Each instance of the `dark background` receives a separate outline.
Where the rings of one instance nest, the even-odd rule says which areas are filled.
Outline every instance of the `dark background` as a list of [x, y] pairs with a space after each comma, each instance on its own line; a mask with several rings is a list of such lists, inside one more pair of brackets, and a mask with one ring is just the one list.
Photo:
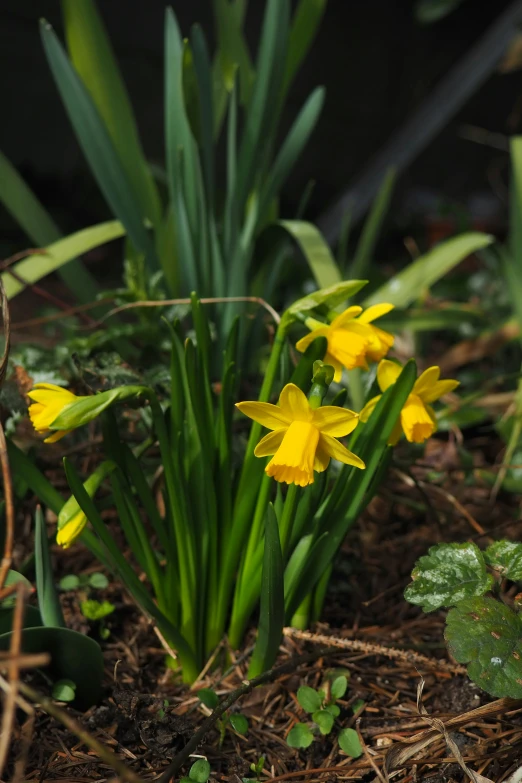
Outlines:
[[[313, 87], [321, 83], [327, 87], [326, 105], [314, 135], [284, 191], [281, 213], [290, 218], [309, 179], [317, 181], [306, 217], [316, 219], [363, 170], [385, 141], [422, 102], [437, 83], [481, 35], [509, 3], [504, 0], [468, 0], [439, 23], [423, 27], [415, 19], [412, 0], [330, 0], [312, 52], [294, 83], [283, 117], [284, 131]], [[85, 164], [63, 109], [43, 54], [38, 28], [39, 17], [45, 17], [62, 36], [59, 0], [0, 0], [0, 98], [3, 108], [0, 130], [0, 147], [27, 180], [65, 233], [111, 217]], [[500, 147], [512, 133], [522, 132], [522, 83], [520, 69], [505, 73], [495, 72], [400, 178], [389, 221], [402, 233], [415, 221], [434, 221], [444, 212], [466, 222], [466, 212], [485, 229], [501, 228], [504, 222], [508, 163], [507, 151], [463, 138], [463, 129], [469, 125], [505, 135]], [[145, 152], [153, 162], [163, 163], [163, 23], [166, 4], [163, 0], [99, 0], [98, 6], [106, 23], [136, 114]], [[177, 0], [173, 6], [184, 34], [198, 20], [213, 45], [212, 0]], [[14, 252], [28, 243], [0, 204], [0, 238], [2, 250]], [[246, 28], [251, 47], [255, 49], [265, 0], [250, 0]]]

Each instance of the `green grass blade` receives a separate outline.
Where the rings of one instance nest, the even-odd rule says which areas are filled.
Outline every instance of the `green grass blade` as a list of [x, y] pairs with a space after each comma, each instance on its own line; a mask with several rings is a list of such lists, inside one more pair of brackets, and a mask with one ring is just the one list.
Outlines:
[[522, 135], [511, 139], [510, 143], [511, 161], [510, 219], [509, 251], [505, 251], [502, 255], [502, 263], [507, 285], [512, 302], [514, 311], [518, 321], [522, 326], [522, 184]]
[[413, 262], [364, 300], [363, 307], [383, 302], [388, 302], [398, 307], [405, 307], [417, 300], [421, 293], [435, 283], [467, 256], [491, 244], [494, 240], [493, 236], [477, 232], [468, 232], [447, 240]]
[[207, 202], [211, 210], [214, 202], [214, 188], [215, 190], [213, 128], [214, 124], [213, 111], [212, 76], [211, 67], [206, 40], [200, 27], [196, 25], [192, 28], [191, 43], [195, 70], [199, 91], [199, 106], [201, 122], [201, 141], [203, 169], [206, 188]]
[[44, 516], [41, 507], [37, 506], [35, 517], [35, 566], [37, 595], [39, 608], [43, 623], [47, 627], [66, 627], [55, 585], [49, 549], [48, 539]]
[[258, 219], [262, 221], [273, 200], [278, 194], [290, 171], [301, 154], [314, 129], [323, 106], [325, 94], [324, 88], [319, 87], [314, 90], [307, 100], [293, 124], [271, 169], [269, 177], [260, 196], [259, 215]]
[[63, 497], [48, 480], [29, 457], [10, 440], [7, 440], [7, 446], [9, 462], [14, 475], [22, 476], [27, 485], [35, 495], [37, 499], [54, 512], [57, 516], [65, 502]]
[[257, 178], [261, 176], [262, 164], [260, 150], [269, 150], [271, 143], [271, 137], [277, 122], [278, 112], [273, 110], [279, 93], [282, 76], [282, 58], [286, 56], [286, 50], [289, 22], [289, 0], [267, 0], [259, 47], [256, 78], [251, 100], [249, 104], [245, 128], [239, 154], [237, 170], [237, 191], [236, 195], [238, 210], [242, 211]]
[[265, 519], [265, 531], [259, 623], [256, 643], [248, 671], [248, 678], [251, 679], [271, 667], [275, 661], [281, 641], [285, 618], [284, 605], [284, 569], [278, 525], [273, 505], [269, 503]]
[[57, 87], [79, 143], [85, 155], [94, 176], [107, 202], [118, 219], [122, 222], [131, 241], [137, 250], [144, 254], [152, 268], [157, 268], [158, 262], [154, 246], [145, 225], [145, 219], [107, 130], [90, 95], [69, 60], [61, 44], [49, 24], [41, 22], [41, 35], [46, 56]]
[[230, 93], [233, 88], [236, 71], [239, 70], [241, 101], [242, 105], [248, 105], [251, 97], [255, 75], [246, 40], [243, 34], [242, 29], [246, 7], [244, 0], [237, 0], [233, 3], [228, 0], [213, 0], [213, 4], [216, 27], [218, 51], [216, 56], [226, 90]]
[[112, 140], [136, 199], [140, 204], [142, 213], [157, 227], [161, 219], [161, 204], [156, 186], [145, 159], [130, 101], [104, 25], [93, 0], [62, 0], [65, 33], [71, 61], [93, 100]]
[[411, 360], [404, 367], [397, 381], [382, 396], [367, 424], [361, 425], [361, 433], [358, 437], [355, 452], [366, 462], [366, 470], [359, 470], [355, 468], [343, 469], [344, 480], [341, 492], [331, 495], [324, 508], [319, 512], [317, 523], [316, 542], [308, 557], [303, 563], [300, 573], [294, 576], [292, 588], [285, 597], [287, 618], [291, 617], [330, 564], [350, 527], [356, 520], [363, 508], [365, 498], [388, 447], [387, 443], [402, 408], [414, 384], [417, 374], [415, 362]]
[[[61, 233], [58, 227], [40, 202], [7, 158], [0, 151], [0, 200], [30, 239], [36, 246], [43, 247], [61, 238]], [[80, 302], [84, 303], [94, 300], [97, 294], [97, 287], [95, 281], [80, 261], [72, 260], [67, 267], [57, 269], [58, 273]]]
[[396, 170], [392, 168], [387, 173], [365, 221], [363, 228], [355, 253], [350, 273], [351, 277], [368, 276], [368, 271], [385, 217], [388, 211], [396, 179]]
[[291, 238], [295, 240], [305, 257], [319, 289], [326, 288], [342, 281], [342, 276], [338, 266], [325, 240], [317, 228], [309, 222], [293, 220], [295, 221], [279, 221], [278, 225], [285, 229]]
[[326, 8], [327, 0], [301, 0], [293, 16], [290, 33], [281, 101], [283, 102], [287, 92], [299, 68], [309, 51], [314, 39]]
[[[13, 266], [13, 271], [28, 284], [34, 283], [53, 271], [60, 269], [63, 265], [70, 264], [73, 259], [105, 243], [124, 236], [125, 231], [120, 221], [109, 221], [82, 230], [57, 241], [45, 248], [45, 254], [39, 255], [32, 255]], [[9, 271], [4, 271], [1, 276], [7, 297], [11, 299], [23, 290], [25, 286], [22, 282], [11, 275]]]

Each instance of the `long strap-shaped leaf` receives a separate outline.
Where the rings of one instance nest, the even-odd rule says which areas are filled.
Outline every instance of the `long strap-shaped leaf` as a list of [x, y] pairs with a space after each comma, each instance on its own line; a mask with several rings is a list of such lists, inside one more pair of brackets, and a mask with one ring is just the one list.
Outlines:
[[492, 236], [477, 232], [468, 232], [447, 240], [413, 262], [364, 300], [365, 307], [383, 302], [388, 302], [398, 307], [406, 307], [418, 298], [421, 291], [430, 287], [467, 256], [491, 244], [495, 240]]
[[41, 35], [46, 56], [64, 105], [80, 145], [89, 163], [91, 169], [108, 204], [123, 224], [131, 241], [137, 250], [144, 254], [152, 268], [158, 267], [158, 262], [155, 250], [145, 225], [145, 216], [135, 195], [103, 121], [92, 99], [68, 58], [63, 48], [50, 25], [46, 22], [41, 23]]
[[304, 561], [300, 570], [293, 574], [293, 584], [286, 584], [286, 615], [290, 618], [332, 561], [347, 532], [361, 511], [363, 501], [375, 474], [388, 447], [387, 443], [402, 408], [413, 386], [417, 374], [415, 362], [411, 360], [403, 369], [397, 381], [382, 396], [367, 424], [358, 426], [364, 427], [357, 441], [357, 452], [366, 463], [366, 470], [351, 468], [340, 498], [333, 509], [327, 504], [319, 518], [315, 544]]
[[[44, 247], [60, 239], [61, 233], [58, 227], [46, 210], [7, 158], [0, 151], [0, 200], [30, 239], [37, 246]], [[58, 273], [80, 302], [90, 302], [96, 298], [97, 288], [95, 281], [80, 261], [70, 260], [66, 266], [56, 268]], [[33, 256], [34, 265], [38, 267], [41, 259], [37, 256]]]
[[144, 156], [131, 104], [103, 22], [93, 0], [62, 0], [64, 25], [69, 55], [73, 64], [94, 102], [109, 134], [143, 214], [157, 227], [161, 219], [161, 205], [157, 189]]
[[284, 604], [284, 567], [278, 525], [273, 505], [269, 504], [266, 512], [265, 523], [265, 532], [259, 619], [257, 640], [248, 671], [248, 678], [251, 679], [272, 666], [276, 658], [281, 640], [285, 617]]
[[50, 556], [47, 532], [42, 509], [38, 505], [35, 516], [35, 563], [37, 594], [40, 612], [44, 625], [48, 627], [66, 627], [55, 585]]
[[48, 245], [43, 255], [30, 256], [12, 267], [16, 277], [11, 274], [9, 270], [3, 272], [1, 276], [8, 299], [12, 299], [26, 287], [21, 281], [22, 280], [30, 284], [36, 282], [48, 274], [59, 269], [73, 259], [97, 247], [125, 235], [125, 229], [119, 221], [109, 221], [82, 230]]

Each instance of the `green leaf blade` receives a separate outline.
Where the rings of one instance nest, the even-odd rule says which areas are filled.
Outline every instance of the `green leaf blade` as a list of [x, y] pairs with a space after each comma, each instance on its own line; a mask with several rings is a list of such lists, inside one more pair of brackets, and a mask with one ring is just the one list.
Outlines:
[[491, 598], [468, 598], [448, 613], [445, 636], [450, 652], [459, 663], [468, 664], [468, 673], [471, 679], [491, 695], [500, 698], [505, 697], [522, 698], [522, 617], [516, 614], [507, 606]]
[[484, 555], [486, 563], [500, 573], [502, 577], [514, 581], [522, 581], [522, 543], [503, 540], [495, 542], [485, 550]]
[[474, 543], [454, 544], [441, 544], [431, 547], [428, 554], [420, 558], [412, 574], [413, 582], [405, 589], [405, 598], [411, 603], [422, 606], [424, 612], [430, 612], [444, 606], [452, 606], [467, 598], [483, 595], [491, 588], [493, 581], [491, 575], [487, 573], [484, 559], [480, 550]]

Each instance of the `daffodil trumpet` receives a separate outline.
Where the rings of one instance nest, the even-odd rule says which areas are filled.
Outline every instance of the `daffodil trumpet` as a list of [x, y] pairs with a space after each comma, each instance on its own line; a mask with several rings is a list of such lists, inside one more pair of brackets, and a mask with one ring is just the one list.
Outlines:
[[[440, 380], [440, 368], [435, 365], [425, 370], [415, 382], [413, 388], [404, 405], [389, 441], [391, 445], [395, 445], [403, 433], [409, 442], [423, 443], [437, 430], [437, 419], [431, 404], [444, 395], [454, 390], [460, 383], [454, 379]], [[402, 370], [402, 365], [388, 360], [381, 360], [377, 370], [377, 380], [380, 390], [384, 392], [395, 383]], [[360, 413], [361, 422], [366, 422], [369, 418], [382, 395], [378, 395], [369, 401]]]

